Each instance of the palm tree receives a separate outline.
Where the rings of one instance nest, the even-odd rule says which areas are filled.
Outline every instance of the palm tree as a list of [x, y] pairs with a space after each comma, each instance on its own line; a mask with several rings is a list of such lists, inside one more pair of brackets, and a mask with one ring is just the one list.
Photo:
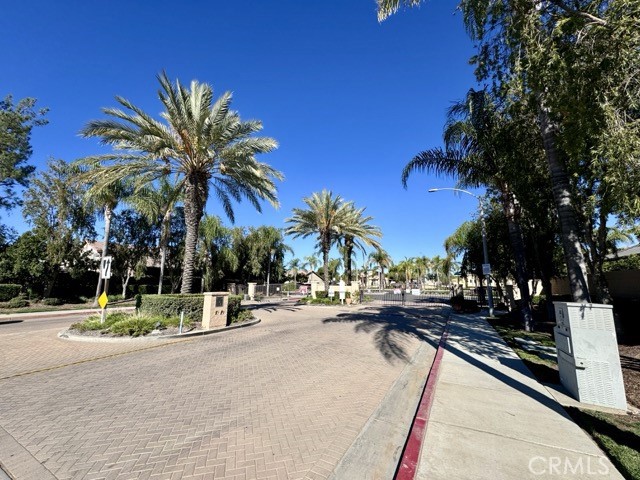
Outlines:
[[384, 269], [391, 267], [392, 263], [391, 257], [386, 251], [379, 247], [377, 250], [369, 254], [370, 261], [378, 266], [379, 284], [379, 289], [385, 289], [385, 280]]
[[328, 290], [330, 278], [329, 273], [329, 251], [341, 234], [345, 220], [351, 207], [351, 203], [345, 203], [340, 195], [334, 196], [331, 191], [324, 190], [319, 193], [314, 193], [309, 197], [303, 199], [308, 209], [293, 208], [293, 217], [284, 220], [291, 225], [286, 229], [286, 233], [294, 238], [300, 237], [304, 238], [315, 235], [317, 239], [317, 245], [323, 256], [323, 264], [325, 288]]
[[289, 262], [288, 265], [289, 270], [294, 272], [294, 284], [297, 285], [297, 275], [299, 271], [302, 267], [302, 261], [298, 258], [293, 257]]
[[[559, 224], [559, 234], [574, 302], [586, 303], [591, 301], [587, 279], [587, 268], [584, 251], [580, 241], [580, 230], [573, 197], [567, 164], [560, 148], [559, 136], [562, 129], [557, 119], [559, 112], [554, 112], [550, 106], [553, 89], [547, 83], [550, 75], [543, 71], [538, 85], [533, 84], [532, 92], [538, 112], [538, 128], [541, 136]], [[539, 25], [538, 30], [533, 36], [536, 48], [540, 48], [542, 38], [549, 33], [543, 31], [543, 15], [547, 16], [555, 26], [559, 21], [566, 25], [572, 22], [579, 26], [584, 19], [593, 24], [606, 25], [607, 21], [582, 8], [579, 2], [570, 6], [561, 1], [548, 2], [566, 17], [559, 19], [544, 8], [538, 8], [538, 3], [532, 2], [518, 13], [514, 13], [515, 8], [507, 8], [500, 2], [493, 2], [462, 0], [459, 7], [462, 11], [465, 24], [474, 41], [479, 41], [485, 52], [499, 52], [518, 61], [517, 69], [522, 68], [521, 58], [528, 57], [527, 44], [520, 38], [519, 43], [495, 33], [501, 30], [515, 32], [520, 31], [521, 26], [513, 26], [520, 24]], [[377, 0], [378, 8], [378, 20], [382, 21], [397, 11], [401, 5], [411, 7], [420, 5], [423, 0]], [[540, 57], [539, 62], [543, 65], [557, 64], [558, 60], [552, 62], [545, 52], [533, 51]], [[482, 43], [491, 37], [500, 43], [500, 48]], [[572, 37], [579, 41], [583, 37], [583, 33], [571, 35], [567, 33], [565, 37]], [[484, 62], [483, 69], [490, 63], [499, 64], [494, 57]], [[499, 25], [501, 14], [507, 23], [515, 25]], [[510, 44], [518, 53], [513, 53], [505, 44]], [[530, 62], [532, 70], [537, 68], [536, 62]], [[530, 18], [526, 19], [521, 16], [526, 12], [530, 14]], [[503, 77], [521, 75], [506, 75], [502, 72]], [[602, 58], [598, 56], [596, 61], [601, 62]], [[563, 49], [570, 51], [566, 44]], [[555, 27], [547, 30], [555, 32]], [[610, 95], [603, 95], [604, 99]]]
[[159, 242], [160, 264], [160, 270], [158, 286], [158, 294], [162, 294], [162, 290], [167, 253], [169, 245], [169, 241], [171, 221], [177, 205], [182, 199], [182, 187], [180, 182], [170, 182], [166, 177], [162, 177], [158, 186], [146, 186], [127, 199], [127, 203], [131, 204], [134, 208], [147, 218], [150, 223], [160, 222], [160, 235]]
[[478, 187], [482, 185], [492, 187], [498, 191], [506, 218], [516, 266], [516, 281], [522, 297], [522, 306], [523, 326], [528, 330], [532, 328], [532, 318], [524, 242], [520, 224], [521, 210], [511, 182], [518, 169], [522, 174], [524, 162], [514, 162], [512, 139], [512, 126], [506, 116], [500, 112], [486, 91], [476, 91], [472, 89], [468, 93], [464, 101], [454, 104], [449, 111], [444, 133], [445, 149], [436, 148], [420, 152], [403, 169], [401, 180], [406, 189], [409, 175], [415, 171], [425, 171], [458, 178], [458, 186], [463, 187]]
[[315, 271], [319, 263], [318, 258], [313, 255], [309, 255], [311, 256], [306, 256], [304, 259], [304, 266], [309, 268], [312, 270], [310, 271]]
[[[101, 266], [108, 253], [109, 239], [114, 212], [120, 202], [131, 194], [131, 188], [123, 181], [119, 180], [106, 185], [97, 183], [92, 184], [87, 190], [85, 194], [85, 200], [104, 220], [104, 244], [101, 253], [100, 262]], [[100, 267], [93, 307], [97, 306], [99, 297], [101, 293], [102, 277], [102, 270]]]
[[226, 271], [232, 271], [237, 269], [239, 265], [239, 260], [237, 255], [232, 246], [232, 234], [230, 230], [223, 225], [219, 217], [213, 216], [205, 215], [200, 224], [200, 262], [203, 267], [203, 274], [201, 288], [202, 291], [212, 291], [215, 286], [216, 281], [222, 279]]
[[351, 283], [352, 271], [352, 257], [355, 248], [358, 248], [364, 254], [366, 251], [365, 245], [379, 250], [382, 245], [375, 239], [383, 237], [379, 227], [369, 224], [373, 217], [363, 215], [365, 208], [358, 209], [351, 203], [347, 211], [347, 215], [341, 228], [341, 235], [337, 240], [343, 247], [343, 265], [345, 269], [345, 275], [349, 284]]
[[277, 143], [273, 138], [252, 136], [263, 128], [261, 122], [254, 120], [242, 121], [238, 113], [231, 110], [231, 93], [226, 92], [214, 102], [212, 86], [194, 80], [188, 89], [177, 80], [174, 85], [163, 72], [158, 78], [160, 83], [159, 98], [165, 110], [161, 115], [163, 121], [158, 121], [124, 98], [116, 97], [117, 102], [125, 109], [109, 108], [103, 110], [110, 119], [90, 121], [80, 132], [85, 137], [99, 137], [102, 144], [111, 145], [116, 153], [85, 158], [80, 161], [94, 167], [84, 178], [103, 187], [124, 178], [133, 179], [138, 186], [148, 185], [165, 176], [173, 174], [180, 178], [183, 186], [186, 232], [181, 293], [192, 292], [198, 230], [211, 188], [230, 220], [234, 220], [232, 201], [248, 200], [260, 212], [262, 200], [268, 200], [273, 206], [278, 207], [275, 181], [283, 178], [281, 173], [268, 165], [257, 161], [256, 156], [277, 149]]

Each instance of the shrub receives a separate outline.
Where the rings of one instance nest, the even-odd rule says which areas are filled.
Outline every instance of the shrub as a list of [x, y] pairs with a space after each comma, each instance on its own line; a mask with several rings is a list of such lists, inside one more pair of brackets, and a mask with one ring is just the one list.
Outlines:
[[249, 310], [243, 309], [238, 312], [237, 316], [231, 319], [229, 323], [237, 323], [253, 319], [254, 317], [253, 313]]
[[328, 293], [329, 292], [320, 290], [315, 292], [316, 294], [316, 299], [323, 299], [328, 298]]
[[227, 322], [228, 324], [236, 322], [237, 318], [241, 311], [241, 306], [242, 296], [236, 295], [229, 295], [228, 299]]
[[54, 297], [49, 297], [51, 298], [46, 298], [41, 302], [45, 305], [50, 306], [58, 306], [64, 304], [64, 302], [62, 299]]
[[29, 306], [29, 301], [23, 298], [19, 297], [14, 297], [16, 298], [13, 298], [7, 302], [9, 308], [23, 308]]
[[98, 330], [108, 330], [113, 324], [127, 319], [131, 317], [130, 314], [123, 312], [115, 312], [106, 314], [105, 322], [101, 324], [101, 315], [92, 315], [85, 320], [85, 321], [72, 324], [70, 328], [80, 331], [80, 332]]
[[6, 302], [19, 295], [22, 287], [18, 284], [0, 284], [0, 302]]
[[174, 295], [143, 295], [141, 301], [140, 312], [148, 316], [157, 315], [163, 317], [179, 317], [183, 310], [185, 317], [192, 321], [201, 321], [203, 312], [204, 298], [203, 294], [176, 294]]
[[136, 337], [147, 334], [154, 330], [156, 325], [158, 322], [157, 318], [149, 317], [142, 317], [132, 316], [127, 319], [119, 321], [110, 326], [110, 331], [116, 335], [128, 335], [134, 337]]

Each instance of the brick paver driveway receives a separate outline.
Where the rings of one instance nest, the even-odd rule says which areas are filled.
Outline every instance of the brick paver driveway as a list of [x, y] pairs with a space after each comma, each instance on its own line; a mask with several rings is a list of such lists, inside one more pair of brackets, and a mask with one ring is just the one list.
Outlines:
[[215, 335], [150, 348], [146, 345], [78, 343], [54, 337], [64, 320], [0, 325], [0, 430], [58, 479], [183, 479], [327, 478], [416, 350], [420, 342], [441, 332], [442, 319], [423, 312], [415, 316], [391, 309], [334, 309], [277, 305], [256, 310], [261, 324]]

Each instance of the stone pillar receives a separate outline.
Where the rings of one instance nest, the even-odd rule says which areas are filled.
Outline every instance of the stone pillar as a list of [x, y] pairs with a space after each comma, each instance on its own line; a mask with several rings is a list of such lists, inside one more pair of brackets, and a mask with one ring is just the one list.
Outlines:
[[251, 301], [255, 300], [255, 292], [257, 283], [248, 282], [248, 290], [247, 292]]
[[204, 302], [202, 324], [202, 328], [206, 330], [216, 328], [227, 326], [228, 298], [230, 293], [226, 292], [204, 292]]

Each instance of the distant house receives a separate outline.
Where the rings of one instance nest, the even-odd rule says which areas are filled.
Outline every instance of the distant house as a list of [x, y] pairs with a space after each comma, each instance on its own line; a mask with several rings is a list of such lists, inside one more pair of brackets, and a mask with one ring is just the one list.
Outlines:
[[307, 283], [312, 284], [316, 283], [316, 290], [325, 290], [325, 284], [323, 278], [319, 276], [316, 272], [311, 271], [310, 273], [309, 271]]
[[99, 261], [101, 258], [102, 252], [104, 248], [104, 241], [97, 241], [93, 242], [88, 242], [83, 246], [82, 253], [87, 253], [89, 258], [92, 260]]

